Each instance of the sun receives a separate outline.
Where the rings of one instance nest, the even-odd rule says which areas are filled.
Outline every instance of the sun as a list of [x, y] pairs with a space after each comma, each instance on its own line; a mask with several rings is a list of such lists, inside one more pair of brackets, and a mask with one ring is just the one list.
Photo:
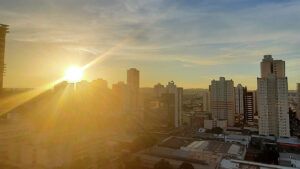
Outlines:
[[66, 70], [65, 77], [66, 80], [71, 83], [75, 83], [81, 81], [83, 74], [83, 72], [82, 68], [75, 66], [71, 66], [73, 67], [70, 67]]

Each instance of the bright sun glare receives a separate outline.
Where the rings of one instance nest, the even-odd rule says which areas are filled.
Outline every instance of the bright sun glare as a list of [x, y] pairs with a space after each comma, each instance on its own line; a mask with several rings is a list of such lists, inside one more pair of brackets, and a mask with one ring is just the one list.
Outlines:
[[73, 67], [69, 67], [66, 72], [65, 77], [65, 78], [68, 82], [75, 83], [81, 81], [83, 75], [83, 71], [82, 68], [75, 66], [71, 66]]

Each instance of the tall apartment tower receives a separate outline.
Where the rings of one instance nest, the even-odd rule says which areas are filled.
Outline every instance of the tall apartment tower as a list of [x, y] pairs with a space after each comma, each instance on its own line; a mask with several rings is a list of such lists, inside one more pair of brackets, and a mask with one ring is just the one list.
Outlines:
[[5, 70], [5, 65], [4, 61], [5, 57], [4, 58], [5, 54], [5, 45], [6, 35], [9, 31], [8, 30], [8, 25], [0, 24], [0, 92], [2, 91], [3, 87], [3, 81]]
[[127, 109], [129, 108], [128, 104], [129, 104], [128, 94], [127, 85], [123, 82], [119, 82], [115, 84], [112, 84], [112, 94], [114, 99], [112, 100], [114, 104], [113, 110], [118, 113], [123, 113], [128, 111]]
[[221, 78], [217, 81], [218, 80], [213, 80], [211, 81], [211, 85], [209, 86], [210, 94], [210, 103], [212, 115], [213, 118], [217, 120], [227, 120], [228, 126], [234, 126], [234, 116], [235, 112], [234, 99], [234, 82], [231, 80], [225, 80], [225, 78], [223, 77], [219, 77]]
[[163, 85], [159, 83], [155, 85], [154, 88], [154, 95], [156, 98], [161, 97], [162, 94], [165, 93], [165, 89], [164, 85]]
[[244, 113], [245, 115], [244, 106], [244, 96], [246, 92], [244, 87], [240, 84], [238, 84], [237, 87], [234, 88], [235, 100], [235, 123], [242, 124], [243, 124], [244, 120]]
[[244, 98], [244, 122], [248, 124], [250, 124], [254, 122], [254, 114], [255, 114], [257, 110], [256, 109], [256, 92], [254, 91], [247, 91], [247, 89], [245, 89], [246, 93], [245, 91]]
[[203, 111], [207, 112], [206, 111], [210, 112], [210, 105], [209, 92], [203, 92], [202, 94], [201, 92], [203, 102], [201, 103], [203, 104], [202, 107], [202, 111]]
[[287, 78], [285, 75], [285, 62], [281, 60], [273, 60], [272, 55], [265, 55], [261, 63], [261, 78], [257, 78], [257, 85], [258, 83], [257, 92], [257, 98], [259, 121], [259, 134], [268, 136], [273, 135], [277, 137], [290, 137], [289, 115], [288, 92], [288, 87]]
[[300, 83], [297, 83], [296, 89], [297, 91], [297, 117], [300, 121]]
[[129, 109], [130, 113], [132, 113], [136, 115], [139, 115], [137, 114], [139, 111], [139, 84], [140, 86], [139, 79], [139, 72], [136, 68], [132, 68], [127, 71], [127, 85], [128, 91]]
[[169, 82], [165, 89], [165, 93], [163, 95], [168, 97], [169, 101], [173, 102], [171, 103], [169, 102], [168, 108], [168, 112], [170, 121], [170, 125], [176, 128], [180, 127], [182, 124], [182, 102], [183, 92], [183, 88], [178, 88], [172, 80], [171, 82]]

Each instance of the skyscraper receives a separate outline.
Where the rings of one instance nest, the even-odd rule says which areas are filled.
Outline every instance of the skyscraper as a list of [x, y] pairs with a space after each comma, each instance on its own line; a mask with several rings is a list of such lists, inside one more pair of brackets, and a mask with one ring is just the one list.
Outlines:
[[165, 94], [165, 89], [164, 85], [163, 85], [159, 83], [155, 85], [154, 88], [154, 96], [156, 97], [160, 97], [164, 92]]
[[275, 74], [276, 77], [284, 78], [285, 76], [285, 62], [281, 60], [273, 60], [272, 55], [264, 55], [264, 57], [260, 65], [261, 65], [261, 78], [265, 78], [269, 76], [271, 74]]
[[170, 126], [172, 126], [176, 128], [182, 125], [182, 104], [183, 88], [178, 88], [172, 80], [171, 82], [169, 82], [165, 89], [165, 93], [161, 95], [168, 99], [168, 111], [170, 122]]
[[244, 122], [248, 124], [252, 124], [250, 123], [254, 122], [254, 115], [256, 112], [256, 92], [254, 91], [247, 91], [247, 89], [245, 89], [246, 93], [245, 91], [244, 98]]
[[129, 108], [128, 105], [129, 104], [128, 95], [127, 85], [123, 82], [119, 82], [117, 83], [112, 85], [112, 94], [113, 98], [112, 101], [114, 105], [113, 110], [118, 113], [123, 113], [128, 111], [127, 109]]
[[209, 92], [203, 92], [201, 93], [202, 99], [203, 102], [201, 103], [203, 104], [202, 107], [202, 111], [206, 111], [210, 112], [210, 105]]
[[257, 91], [257, 98], [259, 121], [259, 135], [273, 135], [277, 137], [290, 137], [289, 114], [288, 115], [289, 110], [288, 99], [288, 90], [287, 77], [285, 77], [285, 62], [281, 60], [273, 60], [272, 55], [265, 55], [261, 63], [261, 78], [257, 78], [257, 82], [258, 86]]
[[235, 100], [235, 123], [237, 123], [242, 124], [244, 121], [244, 96], [246, 92], [244, 87], [240, 84], [238, 84], [237, 87], [234, 88]]
[[136, 68], [132, 68], [127, 71], [127, 85], [128, 91], [129, 109], [130, 113], [132, 113], [140, 117], [138, 118], [141, 118], [142, 117], [137, 114], [139, 111], [139, 72]]
[[297, 117], [300, 121], [300, 83], [297, 83], [297, 88], [296, 86], [297, 94]]
[[5, 65], [4, 61], [5, 51], [5, 43], [6, 35], [8, 32], [8, 25], [0, 24], [0, 91], [2, 91], [3, 87], [3, 79], [5, 71]]
[[225, 80], [225, 78], [224, 77], [220, 77], [219, 81], [213, 80], [212, 79], [211, 84], [209, 87], [210, 93], [210, 97], [212, 117], [217, 120], [227, 120], [228, 126], [234, 126], [234, 113], [235, 115], [234, 109], [235, 111], [234, 102], [234, 82], [231, 80]]

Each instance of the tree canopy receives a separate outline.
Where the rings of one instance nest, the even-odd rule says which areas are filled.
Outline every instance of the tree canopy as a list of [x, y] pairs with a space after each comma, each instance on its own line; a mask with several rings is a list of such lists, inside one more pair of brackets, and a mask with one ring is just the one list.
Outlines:
[[157, 162], [154, 166], [154, 169], [173, 169], [170, 163], [167, 161], [163, 159], [161, 159], [161, 160]]
[[185, 162], [183, 162], [179, 167], [178, 169], [194, 169], [193, 165], [189, 163]]

